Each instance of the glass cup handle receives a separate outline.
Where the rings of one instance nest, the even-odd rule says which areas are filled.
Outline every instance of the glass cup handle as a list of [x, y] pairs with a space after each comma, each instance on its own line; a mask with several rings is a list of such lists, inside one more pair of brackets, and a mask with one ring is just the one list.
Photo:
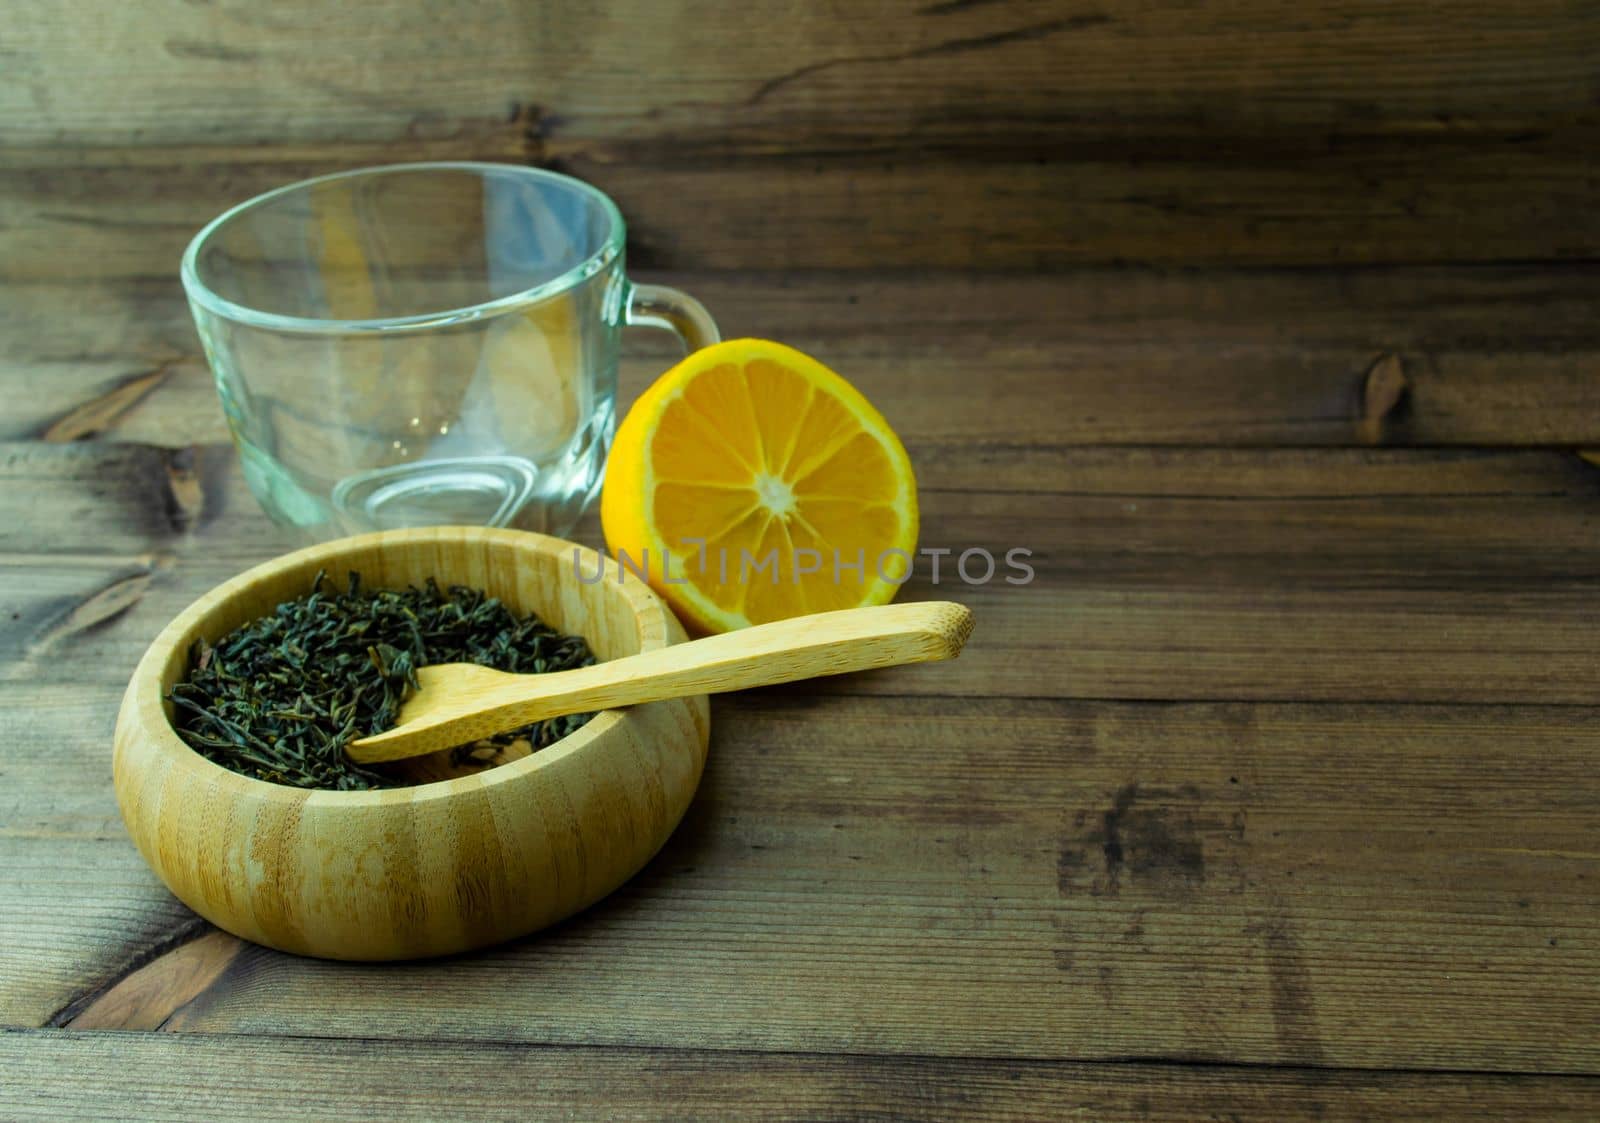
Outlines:
[[689, 354], [720, 341], [720, 333], [708, 310], [692, 296], [670, 287], [650, 284], [630, 284], [624, 308], [624, 321], [627, 325], [663, 329], [675, 333], [683, 342]]

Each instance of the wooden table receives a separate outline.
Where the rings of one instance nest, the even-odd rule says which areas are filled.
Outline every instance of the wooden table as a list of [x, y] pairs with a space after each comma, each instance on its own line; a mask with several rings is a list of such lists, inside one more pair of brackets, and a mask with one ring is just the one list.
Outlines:
[[[328, 1115], [338, 1111], [424, 1118], [542, 1114], [705, 1116], [1009, 1115], [1350, 1117], [1433, 1110], [1463, 1117], [1522, 1112], [1592, 1119], [1600, 1109], [1600, 946], [1593, 933], [1600, 886], [1600, 659], [1596, 659], [1600, 470], [1570, 446], [1596, 431], [1597, 276], [1591, 269], [1547, 267], [1310, 272], [1077, 270], [1050, 277], [658, 275], [702, 295], [732, 334], [771, 334], [818, 354], [854, 379], [903, 433], [921, 476], [925, 545], [1032, 549], [1038, 578], [1028, 587], [912, 582], [905, 597], [951, 596], [973, 606], [980, 626], [959, 663], [876, 673], [718, 699], [710, 763], [698, 798], [669, 846], [624, 890], [554, 930], [475, 956], [408, 966], [356, 966], [289, 958], [212, 930], [165, 892], [124, 836], [109, 784], [110, 734], [120, 691], [146, 642], [198, 593], [289, 546], [246, 492], [172, 287], [110, 282], [87, 294], [108, 311], [101, 342], [74, 358], [44, 311], [67, 292], [26, 286], [5, 303], [7, 409], [0, 458], [0, 720], [6, 738], [0, 808], [0, 1115]], [[646, 337], [625, 363], [629, 401], [670, 356]]]
[[[1600, 203], [1596, 6], [1567, 0], [1231, 0], [1226, 4], [1101, 0], [742, 1], [327, 0], [11, 0], [0, 47], [0, 1118], [841, 1118], [1600, 1118]], [[171, 616], [212, 585], [289, 547], [244, 489], [174, 273], [185, 241], [222, 207], [301, 176], [363, 165], [444, 158], [532, 163], [581, 175], [615, 196], [628, 220], [630, 265], [701, 296], [729, 335], [767, 335], [810, 351], [857, 382], [905, 437], [921, 480], [925, 546], [1032, 550], [1032, 585], [912, 582], [904, 596], [968, 602], [979, 626], [962, 660], [718, 700], [710, 761], [697, 801], [667, 848], [626, 888], [551, 932], [450, 962], [376, 967], [297, 960], [244, 944], [197, 921], [149, 873], [120, 826], [109, 778], [113, 715], [136, 658]], [[667, 340], [629, 336], [624, 402], [670, 361]]]

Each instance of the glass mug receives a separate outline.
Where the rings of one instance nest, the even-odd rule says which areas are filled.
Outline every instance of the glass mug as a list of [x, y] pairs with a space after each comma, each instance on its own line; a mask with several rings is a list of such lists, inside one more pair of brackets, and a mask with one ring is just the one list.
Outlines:
[[615, 204], [596, 188], [566, 176], [511, 164], [432, 163], [381, 167], [323, 176], [269, 192], [223, 213], [195, 236], [182, 261], [182, 280], [249, 486], [271, 517], [315, 539], [408, 526], [451, 524], [507, 526], [565, 535], [598, 491], [612, 434], [620, 332], [625, 324], [672, 329], [690, 351], [718, 341], [718, 330], [701, 303], [669, 287], [632, 284], [624, 274], [625, 224]]

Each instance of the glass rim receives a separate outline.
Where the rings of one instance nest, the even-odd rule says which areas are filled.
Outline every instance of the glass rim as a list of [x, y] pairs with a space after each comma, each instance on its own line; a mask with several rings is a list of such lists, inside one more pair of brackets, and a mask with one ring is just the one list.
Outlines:
[[[479, 320], [542, 302], [569, 289], [606, 268], [622, 255], [626, 234], [624, 219], [613, 200], [598, 188], [574, 177], [525, 165], [479, 161], [428, 161], [370, 166], [331, 173], [292, 182], [257, 195], [231, 207], [212, 219], [191, 239], [183, 255], [179, 276], [190, 302], [219, 317], [250, 326], [293, 333], [344, 334], [446, 327]], [[196, 263], [201, 250], [212, 237], [234, 219], [285, 196], [322, 184], [343, 179], [372, 178], [398, 172], [465, 171], [486, 179], [489, 173], [502, 173], [555, 184], [597, 202], [610, 220], [610, 228], [600, 249], [550, 281], [487, 301], [414, 315], [365, 319], [332, 319], [293, 316], [254, 309], [220, 296], [199, 277]]]

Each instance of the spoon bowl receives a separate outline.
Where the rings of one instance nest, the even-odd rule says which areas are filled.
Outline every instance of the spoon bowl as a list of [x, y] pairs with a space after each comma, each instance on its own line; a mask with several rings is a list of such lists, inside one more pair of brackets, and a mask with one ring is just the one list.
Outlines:
[[687, 808], [699, 783], [709, 737], [709, 707], [703, 694], [602, 712], [569, 736], [529, 756], [478, 772], [411, 786], [356, 792], [308, 791], [235, 774], [195, 752], [174, 732], [167, 691], [187, 673], [194, 640], [211, 641], [307, 592], [319, 570], [340, 585], [353, 570], [370, 589], [420, 584], [429, 578], [486, 590], [518, 613], [535, 612], [558, 630], [583, 636], [602, 661], [662, 649], [685, 639], [677, 620], [649, 588], [586, 548], [544, 535], [482, 528], [423, 528], [344, 539], [286, 555], [224, 583], [181, 613], [154, 641], [134, 672], [119, 713], [114, 744], [114, 783], [125, 824], [146, 861], [180, 900], [219, 927], [252, 941], [293, 953], [349, 960], [392, 960], [451, 954], [531, 933], [600, 900], [639, 870], [667, 839]]

